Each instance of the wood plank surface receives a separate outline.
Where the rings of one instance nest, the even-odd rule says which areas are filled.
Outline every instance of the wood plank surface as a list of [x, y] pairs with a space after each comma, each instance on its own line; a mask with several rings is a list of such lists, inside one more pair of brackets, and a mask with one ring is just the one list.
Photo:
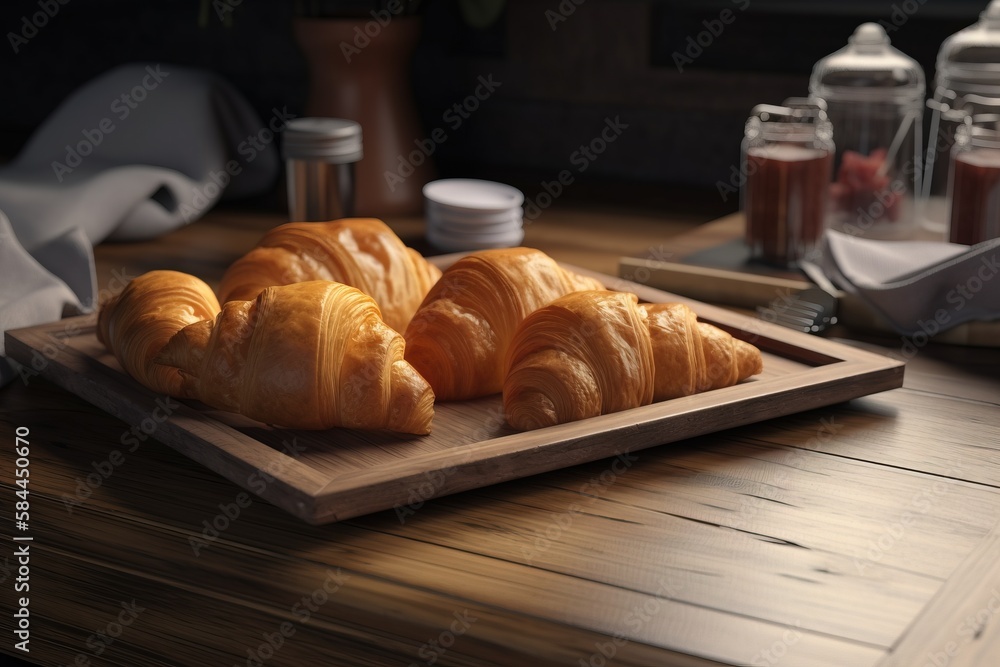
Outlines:
[[[381, 608], [363, 575], [408, 591], [430, 589], [453, 600], [475, 600], [485, 606], [590, 628], [610, 635], [627, 628], [626, 613], [656, 593], [664, 576], [677, 580], [669, 618], [690, 622], [653, 624], [629, 641], [685, 652], [704, 651], [706, 638], [697, 627], [741, 627], [745, 637], [781, 637], [790, 626], [803, 657], [824, 646], [819, 637], [853, 635], [845, 654], [826, 646], [818, 655], [857, 655], [860, 661], [840, 664], [872, 664], [939, 588], [941, 582], [990, 529], [999, 500], [991, 490], [949, 479], [944, 494], [933, 491], [936, 478], [903, 470], [885, 469], [817, 451], [731, 442], [730, 434], [706, 436], [673, 449], [648, 450], [614, 479], [599, 481], [615, 462], [604, 461], [429, 503], [404, 523], [392, 512], [314, 529], [291, 523], [278, 509], [256, 502], [219, 538], [195, 556], [189, 540], [238, 490], [207, 472], [191, 480], [191, 462], [152, 440], [70, 516], [59, 498], [103, 451], [52, 451], [44, 444], [54, 427], [33, 426], [42, 447], [34, 460], [62, 470], [49, 479], [35, 480], [54, 496], [38, 505], [38, 523], [51, 529], [37, 539], [46, 547], [74, 552], [84, 543], [90, 558], [212, 595], [250, 595], [246, 605], [291, 598], [326, 564], [352, 572], [360, 604]], [[869, 542], [877, 542], [910, 505], [923, 490], [934, 497], [929, 508], [885, 554], [857, 562]], [[150, 475], [167, 484], [183, 485], [190, 492], [135, 517]], [[745, 665], [753, 657], [731, 645], [721, 656], [716, 645], [714, 656]], [[809, 438], [822, 438], [831, 408], [815, 413]], [[942, 553], [934, 537], [947, 529], [950, 549]], [[122, 552], [121, 534], [129, 534], [129, 550]], [[303, 566], [313, 573], [292, 577]], [[832, 447], [844, 434], [831, 433]], [[356, 618], [356, 609], [338, 612]], [[883, 650], [864, 652], [871, 643]], [[459, 562], [464, 576], [453, 576]], [[548, 595], [531, 595], [541, 586]], [[274, 582], [268, 572], [283, 572]], [[628, 565], [618, 559], [629, 552]]]
[[1000, 655], [1000, 629], [996, 617], [1000, 610], [1000, 524], [997, 524], [961, 564], [958, 572], [946, 584], [928, 607], [911, 626], [889, 655], [879, 663], [879, 667], [902, 667], [923, 663], [957, 667], [972, 667], [994, 663]]
[[[80, 657], [91, 665], [156, 666], [244, 665], [286, 621], [294, 632], [262, 664], [270, 666], [355, 665], [777, 665], [799, 667], [921, 667], [956, 641], [949, 665], [994, 667], [999, 632], [991, 611], [971, 627], [962, 624], [990, 606], [997, 576], [997, 524], [1000, 518], [1000, 352], [929, 344], [909, 354], [893, 338], [851, 343], [856, 349], [907, 360], [903, 388], [575, 466], [414, 504], [411, 512], [381, 512], [323, 526], [309, 526], [251, 494], [240, 508], [241, 488], [151, 437], [123, 446], [131, 426], [39, 377], [0, 390], [0, 442], [12, 443], [18, 425], [31, 432], [32, 643], [31, 663], [69, 666]], [[241, 243], [252, 244], [265, 220], [206, 220], [204, 246], [191, 252], [210, 272]], [[14, 451], [5, 443], [0, 452], [0, 535], [8, 537], [0, 563], [6, 570], [12, 562]], [[93, 639], [133, 600], [145, 610], [97, 655]], [[618, 231], [608, 217], [569, 242], [597, 252]], [[321, 588], [332, 570], [342, 583], [305, 621], [292, 609]], [[174, 253], [127, 260], [177, 268], [186, 261], [179, 242]], [[842, 346], [813, 337], [804, 361], [821, 361]], [[11, 613], [0, 614], [4, 653], [13, 654]], [[5, 613], [13, 596], [9, 577], [2, 586]], [[115, 449], [123, 456], [108, 474], [106, 463]], [[615, 442], [624, 453], [632, 437], [626, 431]]]

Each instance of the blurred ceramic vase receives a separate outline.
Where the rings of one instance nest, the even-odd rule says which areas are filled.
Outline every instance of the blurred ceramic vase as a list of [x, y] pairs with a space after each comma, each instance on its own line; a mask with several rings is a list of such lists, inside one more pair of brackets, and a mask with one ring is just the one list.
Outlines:
[[383, 23], [370, 18], [296, 18], [294, 25], [295, 35], [309, 65], [309, 86], [306, 113], [311, 116], [354, 120], [360, 124], [365, 142], [364, 158], [356, 166], [356, 215], [376, 217], [397, 214], [418, 214], [422, 207], [422, 187], [433, 175], [431, 156], [416, 149], [424, 139], [417, 114], [409, 75], [411, 58], [420, 34], [422, 20], [417, 16], [394, 15]]

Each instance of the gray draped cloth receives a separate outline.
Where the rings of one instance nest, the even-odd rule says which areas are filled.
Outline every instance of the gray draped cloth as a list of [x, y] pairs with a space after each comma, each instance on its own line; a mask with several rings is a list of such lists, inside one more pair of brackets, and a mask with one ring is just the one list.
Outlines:
[[921, 334], [929, 336], [969, 321], [1000, 319], [1000, 238], [970, 246], [939, 242], [869, 240], [829, 230], [823, 238], [821, 267], [826, 275], [842, 289], [859, 296], [874, 310], [882, 315], [901, 334], [911, 336]]
[[[132, 64], [115, 68], [79, 88], [43, 123], [14, 161], [0, 168], [0, 331], [39, 324], [94, 309], [98, 292], [91, 246], [105, 240], [135, 240], [152, 238], [196, 220], [222, 197], [247, 196], [269, 190], [278, 174], [279, 162], [274, 139], [291, 115], [277, 108], [264, 123], [237, 90], [213, 73], [169, 65]], [[0, 386], [17, 376], [7, 359], [0, 359]], [[5, 352], [0, 338], [0, 356]]]

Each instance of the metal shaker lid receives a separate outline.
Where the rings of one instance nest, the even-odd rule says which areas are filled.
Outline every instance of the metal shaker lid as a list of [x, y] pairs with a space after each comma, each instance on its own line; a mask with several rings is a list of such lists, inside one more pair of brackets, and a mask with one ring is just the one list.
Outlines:
[[782, 105], [759, 104], [753, 108], [745, 126], [745, 138], [753, 142], [759, 138], [768, 139], [808, 140], [814, 139], [820, 142], [829, 142], [832, 136], [832, 126], [828, 118], [825, 100], [814, 98], [787, 98]]
[[809, 89], [811, 94], [827, 100], [878, 100], [922, 103], [925, 90], [925, 77], [922, 69], [916, 61], [891, 46], [891, 42], [883, 27], [876, 23], [864, 23], [858, 27], [850, 38], [847, 46], [827, 56], [816, 63], [812, 72]]
[[283, 133], [283, 152], [285, 159], [302, 159], [321, 160], [333, 163], [344, 163], [355, 162], [363, 158], [362, 129], [359, 123], [346, 119], [313, 117], [294, 119], [288, 122]]

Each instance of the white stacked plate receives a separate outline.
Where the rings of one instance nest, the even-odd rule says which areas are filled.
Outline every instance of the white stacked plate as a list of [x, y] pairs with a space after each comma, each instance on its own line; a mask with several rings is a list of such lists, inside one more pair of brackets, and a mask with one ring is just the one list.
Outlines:
[[427, 237], [431, 244], [443, 250], [455, 252], [519, 246], [523, 239], [523, 194], [515, 188], [495, 182], [473, 179], [443, 179], [426, 184], [423, 189], [426, 207]]

